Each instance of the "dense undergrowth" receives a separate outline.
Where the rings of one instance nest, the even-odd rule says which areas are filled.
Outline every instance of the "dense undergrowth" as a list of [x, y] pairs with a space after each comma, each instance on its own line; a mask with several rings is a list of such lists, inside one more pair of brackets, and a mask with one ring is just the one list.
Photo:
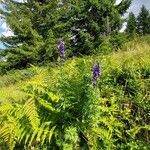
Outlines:
[[[74, 58], [66, 61], [63, 65], [59, 64], [54, 67], [33, 67], [23, 72], [18, 72], [18, 78], [13, 79], [13, 74], [6, 75], [1, 77], [0, 87], [1, 85], [0, 94], [0, 145], [1, 149], [45, 149], [60, 150], [58, 149], [68, 150], [89, 149], [93, 150], [102, 149], [110, 150], [114, 149], [118, 150], [122, 149], [124, 150], [131, 149], [133, 150], [150, 149], [149, 143], [150, 141], [150, 116], [149, 112], [150, 104], [150, 47], [148, 43], [149, 39], [148, 36], [143, 42], [142, 38], [138, 41], [136, 40], [129, 43], [124, 47], [125, 51], [113, 52], [112, 54], [99, 56], [89, 56], [81, 58]], [[102, 73], [101, 77], [98, 80], [97, 87], [93, 89], [92, 82], [92, 68], [93, 62], [100, 62]], [[13, 88], [8, 92], [18, 92], [15, 96], [10, 94], [6, 97], [9, 87]], [[20, 99], [19, 92], [21, 96]]]

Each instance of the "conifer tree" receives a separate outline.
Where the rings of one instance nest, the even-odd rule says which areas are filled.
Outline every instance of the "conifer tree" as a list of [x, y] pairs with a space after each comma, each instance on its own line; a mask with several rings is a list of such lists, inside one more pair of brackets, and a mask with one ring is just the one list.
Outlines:
[[3, 7], [0, 11], [1, 16], [2, 15], [8, 26], [11, 30], [13, 32], [14, 36], [6, 37], [2, 37], [1, 40], [4, 44], [6, 48], [5, 49], [1, 55], [7, 59], [7, 65], [8, 69], [13, 67], [16, 68], [25, 67], [29, 64], [40, 63], [46, 60], [52, 60], [56, 58], [57, 54], [56, 39], [57, 39], [54, 28], [57, 23], [58, 20], [60, 15], [59, 14], [61, 10], [61, 9], [58, 8], [60, 7], [59, 0], [50, 0], [52, 1], [44, 0], [28, 0], [21, 3], [13, 0], [8, 0], [4, 1], [1, 1]]
[[131, 3], [131, 0], [122, 0], [117, 6], [116, 1], [117, 0], [81, 0], [80, 3], [73, 0], [72, 2], [73, 6], [70, 11], [72, 12], [74, 17], [70, 19], [71, 24], [72, 28], [71, 27], [72, 36], [74, 37], [72, 41], [72, 47], [75, 54], [80, 53], [85, 54], [89, 54], [96, 48], [100, 45], [101, 38], [104, 36], [108, 35], [113, 32], [118, 32], [122, 25], [122, 21], [121, 18], [122, 16], [126, 11], [129, 7]]
[[143, 35], [148, 34], [150, 33], [150, 19], [149, 21], [150, 16], [149, 12], [145, 7], [144, 5], [143, 5], [139, 14], [137, 18], [137, 31], [138, 33]]
[[126, 31], [130, 36], [134, 36], [136, 32], [136, 18], [133, 12], [130, 12], [129, 14], [129, 18], [128, 18]]
[[58, 38], [66, 38], [67, 42], [65, 42], [67, 46], [71, 37], [71, 49], [74, 55], [77, 54], [90, 54], [93, 50], [99, 46], [101, 37], [107, 35], [108, 35], [112, 32], [117, 32], [121, 27], [122, 22], [121, 17], [127, 10], [132, 0], [123, 0], [116, 6], [116, 0], [64, 0], [26, 0], [22, 3], [14, 0], [1, 0], [2, 5], [4, 7], [0, 11], [0, 15], [4, 18], [8, 26], [14, 34], [14, 36], [6, 37], [2, 37], [1, 40], [6, 47], [1, 56], [7, 59], [6, 64], [8, 69], [13, 67], [16, 68], [25, 67], [29, 64], [40, 63], [46, 61], [51, 61], [56, 59], [58, 54], [57, 44]]

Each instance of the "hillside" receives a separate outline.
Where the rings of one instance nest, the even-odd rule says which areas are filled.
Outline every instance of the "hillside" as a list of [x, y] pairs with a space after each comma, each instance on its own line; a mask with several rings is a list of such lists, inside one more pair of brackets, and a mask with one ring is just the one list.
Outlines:
[[[150, 122], [149, 118], [150, 98], [150, 36], [139, 38], [127, 43], [122, 49], [107, 55], [91, 56], [85, 56], [82, 58], [70, 58], [62, 65], [58, 63], [54, 64], [47, 64], [47, 66], [40, 67], [36, 66], [23, 70], [12, 71], [3, 76], [0, 77], [0, 133], [0, 141], [2, 146], [5, 147], [16, 148], [25, 145], [30, 149], [32, 147], [45, 147], [45, 149], [50, 149], [57, 146], [67, 150], [82, 148], [89, 149], [141, 149], [149, 150], [150, 134]], [[96, 88], [92, 88], [92, 67], [95, 62], [100, 62], [102, 76], [98, 79]], [[22, 112], [22, 116], [18, 114]], [[8, 122], [11, 126], [7, 126]], [[26, 125], [23, 124], [25, 120]], [[24, 121], [21, 120], [25, 117]], [[25, 130], [30, 132], [25, 132]]]
[[[91, 66], [92, 68], [92, 63], [97, 62], [95, 61], [101, 62], [102, 72], [106, 70], [110, 67], [116, 68], [124, 69], [122, 68], [123, 64], [124, 64], [129, 67], [134, 62], [135, 66], [133, 66], [134, 68], [138, 64], [143, 63], [143, 66], [145, 62], [148, 63], [149, 61], [150, 56], [149, 50], [150, 52], [150, 37], [148, 36], [149, 37], [140, 38], [133, 41], [129, 42], [124, 46], [123, 51], [114, 52], [114, 53], [108, 55], [102, 56], [93, 56], [82, 58], [76, 58], [67, 60], [64, 66], [64, 68], [73, 61], [83, 60], [91, 64], [90, 68]], [[34, 66], [28, 69], [22, 70], [16, 70], [8, 72], [7, 75], [1, 76], [0, 79], [0, 99], [5, 101], [6, 100], [13, 98], [18, 95], [17, 99], [22, 95], [22, 91], [19, 90], [23, 88], [28, 84], [33, 83], [38, 84], [42, 84], [46, 79], [51, 77], [51, 71], [55, 71], [59, 69], [59, 65], [55, 64], [48, 64], [47, 66], [43, 67]], [[149, 64], [147, 64], [148, 69], [149, 68]], [[12, 91], [14, 92], [12, 94], [11, 90]], [[127, 64], [124, 63], [128, 62], [127, 63]], [[111, 65], [111, 66], [108, 65], [112, 64]], [[35, 82], [38, 81], [37, 83]], [[19, 94], [20, 91], [20, 96]]]

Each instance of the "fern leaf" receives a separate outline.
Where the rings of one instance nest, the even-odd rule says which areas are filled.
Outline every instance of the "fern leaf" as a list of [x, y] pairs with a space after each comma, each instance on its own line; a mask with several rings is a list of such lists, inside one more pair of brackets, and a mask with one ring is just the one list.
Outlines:
[[30, 122], [32, 126], [32, 127], [36, 129], [39, 125], [40, 123], [38, 114], [36, 108], [35, 104], [35, 100], [32, 98], [30, 98], [25, 104], [23, 108], [24, 112], [25, 116], [26, 115]]
[[52, 107], [51, 103], [49, 103], [46, 101], [42, 99], [39, 99], [38, 101], [40, 104], [41, 105], [45, 107], [47, 109], [51, 111], [56, 112], [56, 109]]
[[150, 130], [150, 125], [147, 125], [143, 126], [137, 126], [133, 128], [129, 131], [128, 130], [128, 134], [134, 137], [135, 137], [136, 134], [142, 129]]
[[50, 143], [53, 133], [56, 127], [55, 125], [54, 127], [51, 127], [53, 128], [49, 131], [48, 140], [49, 138], [49, 143]]

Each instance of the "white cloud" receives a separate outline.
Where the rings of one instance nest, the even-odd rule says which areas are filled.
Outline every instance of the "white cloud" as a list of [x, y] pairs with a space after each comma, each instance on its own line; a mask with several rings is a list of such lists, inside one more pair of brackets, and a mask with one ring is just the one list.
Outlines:
[[1, 33], [0, 31], [0, 36], [6, 36], [4, 37], [14, 36], [13, 32], [11, 30], [7, 25], [6, 22], [2, 21], [1, 24], [0, 29]]
[[117, 5], [123, 0], [117, 0], [115, 4], [116, 5]]
[[12, 29], [9, 29], [6, 23], [7, 22], [3, 22], [0, 28], [2, 31], [0, 34], [0, 36], [6, 36], [4, 37], [13, 36], [14, 35], [12, 31], [10, 30]]
[[126, 28], [127, 24], [126, 21], [122, 26], [122, 27], [119, 32], [124, 32]]
[[15, 1], [24, 3], [25, 2], [28, 0], [15, 0]]
[[1, 36], [5, 36], [6, 37], [15, 35], [13, 33], [8, 27], [6, 23], [7, 22], [3, 22], [0, 27], [1, 32], [0, 35]]
[[6, 37], [13, 36], [14, 36], [13, 32], [10, 30], [5, 31], [7, 32], [2, 32], [1, 34]]
[[3, 22], [1, 26], [0, 27], [2, 30], [7, 30], [8, 28], [6, 24], [6, 22]]

